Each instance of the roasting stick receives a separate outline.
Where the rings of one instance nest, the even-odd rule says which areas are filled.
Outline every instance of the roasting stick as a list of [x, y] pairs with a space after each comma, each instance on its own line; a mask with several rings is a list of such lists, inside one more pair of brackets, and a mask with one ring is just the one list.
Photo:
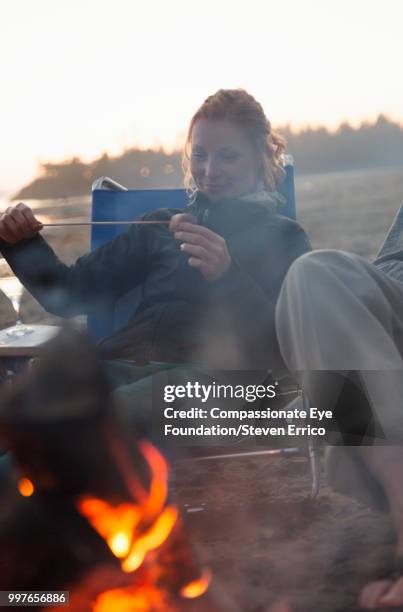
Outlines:
[[103, 221], [81, 222], [67, 222], [45, 223], [40, 224], [44, 227], [56, 227], [81, 226], [104, 225], [134, 225], [157, 224], [169, 224], [171, 221], [141, 221], [137, 221]]

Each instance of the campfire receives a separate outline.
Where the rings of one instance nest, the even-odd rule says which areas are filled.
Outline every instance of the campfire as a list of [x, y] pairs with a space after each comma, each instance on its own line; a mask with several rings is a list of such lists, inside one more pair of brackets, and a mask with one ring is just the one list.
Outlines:
[[[137, 504], [124, 503], [113, 506], [104, 500], [92, 497], [83, 497], [77, 504], [79, 511], [107, 543], [112, 553], [120, 560], [121, 570], [129, 574], [134, 573], [133, 584], [125, 589], [114, 589], [102, 593], [95, 603], [94, 612], [108, 612], [112, 610], [138, 610], [173, 611], [177, 609], [170, 601], [170, 595], [191, 599], [199, 597], [205, 593], [210, 583], [210, 574], [206, 571], [198, 577], [191, 578], [188, 572], [194, 573], [192, 560], [184, 553], [183, 531], [178, 510], [174, 505], [166, 505], [168, 489], [167, 485], [168, 469], [167, 463], [157, 449], [144, 440], [138, 445], [149, 466], [151, 473], [151, 483], [149, 493], [141, 495], [141, 500]], [[179, 554], [175, 557], [174, 548], [178, 549]]]
[[[176, 612], [185, 608], [193, 600], [206, 600], [211, 577], [208, 569], [200, 569], [189, 541], [178, 507], [170, 500], [168, 492], [168, 465], [161, 453], [148, 441], [138, 439], [121, 424], [109, 393], [101, 365], [90, 342], [79, 334], [68, 330], [50, 343], [47, 352], [35, 367], [3, 395], [0, 408], [0, 441], [12, 455], [18, 478], [7, 494], [7, 512], [3, 514], [0, 526], [0, 590], [71, 590], [70, 608], [82, 612]], [[88, 575], [93, 578], [89, 587]]]

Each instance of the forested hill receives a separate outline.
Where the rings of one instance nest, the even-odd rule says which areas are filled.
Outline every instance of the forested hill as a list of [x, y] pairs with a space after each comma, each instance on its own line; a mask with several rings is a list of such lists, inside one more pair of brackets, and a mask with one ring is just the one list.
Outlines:
[[[403, 127], [380, 114], [375, 123], [363, 123], [359, 128], [353, 128], [347, 124], [342, 124], [336, 132], [329, 132], [326, 128], [306, 129], [295, 133], [286, 126], [279, 130], [286, 138], [288, 143], [287, 151], [293, 155], [298, 173], [316, 173], [380, 167], [390, 167], [403, 166]], [[101, 176], [108, 176], [130, 188], [167, 188], [180, 187], [182, 183], [181, 156], [180, 152], [168, 154], [161, 150], [139, 150], [133, 148], [116, 157], [110, 157], [106, 154], [91, 163], [84, 163], [77, 158], [58, 164], [46, 163], [41, 166], [39, 176], [31, 183], [25, 186], [15, 195], [13, 199], [36, 199], [66, 197], [89, 194], [93, 180]]]

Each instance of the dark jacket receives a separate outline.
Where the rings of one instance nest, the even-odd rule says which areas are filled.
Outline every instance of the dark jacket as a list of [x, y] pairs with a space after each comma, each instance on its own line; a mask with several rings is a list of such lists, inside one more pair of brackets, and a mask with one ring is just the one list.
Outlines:
[[[48, 311], [61, 316], [95, 313], [139, 284], [143, 286], [143, 300], [127, 325], [100, 343], [99, 348], [103, 357], [175, 362], [201, 362], [224, 368], [275, 368], [282, 364], [278, 349], [274, 320], [275, 305], [285, 273], [295, 259], [310, 249], [309, 241], [301, 227], [292, 220], [274, 213], [270, 204], [263, 202], [247, 202], [237, 199], [223, 199], [212, 204], [200, 193], [187, 210], [203, 218], [203, 224], [225, 238], [232, 261], [231, 267], [221, 279], [209, 284], [197, 270], [188, 265], [186, 255], [179, 250], [179, 244], [166, 225], [134, 225], [109, 243], [80, 258], [71, 267], [62, 263], [40, 235], [13, 246], [2, 242], [0, 248], [15, 274], [32, 294]], [[144, 215], [144, 220], [167, 220], [184, 209], [163, 209]]]

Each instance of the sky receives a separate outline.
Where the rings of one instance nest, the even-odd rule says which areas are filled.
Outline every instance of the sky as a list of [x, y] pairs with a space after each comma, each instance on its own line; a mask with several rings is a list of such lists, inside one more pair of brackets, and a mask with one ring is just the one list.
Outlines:
[[403, 0], [237, 0], [56, 0], [0, 0], [0, 197], [15, 191], [36, 175], [40, 162], [57, 161], [76, 156], [88, 161], [106, 152], [115, 155], [132, 146], [163, 146], [168, 149], [181, 146], [190, 117], [206, 97], [220, 88], [244, 87], [259, 100], [274, 125], [290, 124], [295, 127], [325, 125], [334, 129], [342, 120], [355, 124], [383, 113], [403, 124], [403, 83], [399, 80], [402, 46]]

